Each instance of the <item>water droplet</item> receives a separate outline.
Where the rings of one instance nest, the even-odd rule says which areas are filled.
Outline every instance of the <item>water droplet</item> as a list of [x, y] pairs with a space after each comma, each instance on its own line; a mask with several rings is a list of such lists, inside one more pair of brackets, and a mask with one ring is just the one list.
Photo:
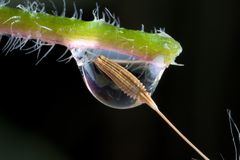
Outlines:
[[163, 57], [157, 57], [154, 61], [150, 62], [148, 61], [144, 61], [141, 57], [137, 57], [126, 55], [116, 52], [109, 51], [96, 49], [73, 49], [72, 52], [73, 56], [77, 62], [79, 68], [83, 76], [84, 81], [87, 87], [94, 97], [102, 103], [110, 107], [120, 109], [125, 109], [134, 107], [140, 105], [141, 103], [133, 99], [126, 95], [123, 91], [119, 89], [117, 85], [115, 85], [113, 81], [95, 66], [94, 62], [95, 56], [103, 55], [108, 58], [118, 63], [129, 71], [137, 77], [143, 84], [146, 88], [147, 91], [151, 94], [154, 92], [162, 75], [166, 67], [163, 62]]

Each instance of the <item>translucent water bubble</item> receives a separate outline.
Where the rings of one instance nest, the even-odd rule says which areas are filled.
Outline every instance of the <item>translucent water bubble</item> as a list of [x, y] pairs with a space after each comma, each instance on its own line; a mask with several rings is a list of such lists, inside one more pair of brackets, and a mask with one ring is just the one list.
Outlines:
[[[154, 91], [166, 67], [162, 57], [157, 57], [152, 61], [145, 61], [139, 57], [135, 57], [126, 55], [122, 55], [116, 52], [110, 52], [105, 50], [93, 49], [73, 49], [72, 53], [82, 73], [85, 82], [88, 88], [94, 97], [104, 104], [110, 107], [120, 109], [124, 109], [131, 108], [137, 106], [142, 103], [128, 96], [136, 97], [155, 111], [179, 136], [205, 160], [209, 160], [209, 158], [202, 152], [184, 135], [178, 130], [175, 126], [158, 108], [157, 104], [152, 100], [151, 95]], [[114, 61], [123, 66], [121, 67], [112, 62]], [[113, 75], [114, 73], [119, 74], [119, 76]], [[134, 76], [127, 72], [130, 71]], [[142, 84], [145, 86], [146, 92]], [[125, 95], [129, 93], [129, 96]], [[101, 55], [104, 56], [97, 57]], [[112, 80], [109, 78], [111, 76]], [[140, 79], [141, 83], [138, 81]], [[125, 69], [121, 68], [124, 67]], [[128, 71], [124, 70], [127, 69]], [[138, 79], [137, 81], [136, 76]], [[122, 89], [118, 88], [121, 87]]]
[[141, 103], [126, 95], [111, 79], [95, 66], [94, 62], [95, 58], [100, 55], [103, 55], [111, 60], [116, 62], [125, 68], [138, 78], [143, 84], [146, 88], [147, 91], [151, 94], [154, 92], [163, 73], [166, 67], [163, 62], [163, 58], [159, 57], [154, 60], [159, 63], [149, 62], [145, 61], [139, 57], [137, 57], [126, 55], [116, 52], [109, 51], [97, 49], [72, 49], [73, 58], [74, 57], [83, 76], [84, 81], [87, 87], [94, 97], [102, 103], [110, 107], [120, 109], [125, 109], [134, 107], [140, 105]]

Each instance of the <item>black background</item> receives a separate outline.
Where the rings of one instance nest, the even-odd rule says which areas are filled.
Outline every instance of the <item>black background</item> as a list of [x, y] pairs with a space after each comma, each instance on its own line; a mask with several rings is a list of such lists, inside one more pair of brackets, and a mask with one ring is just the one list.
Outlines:
[[[0, 159], [7, 160], [60, 160], [93, 159], [116, 160], [182, 159], [201, 158], [166, 125], [154, 112], [145, 105], [129, 110], [117, 110], [104, 106], [95, 99], [86, 88], [76, 64], [73, 60], [67, 64], [56, 62], [57, 58], [63, 53], [65, 48], [58, 45], [39, 65], [35, 66], [36, 61], [36, 54], [27, 55], [17, 50], [10, 53], [6, 56], [1, 52], [0, 57]], [[102, 1], [98, 0], [98, 4], [109, 9], [120, 17], [122, 27], [136, 29], [141, 29], [141, 24], [145, 24], [145, 30], [150, 31], [155, 27], [164, 27], [168, 33], [181, 43], [184, 52], [177, 58], [177, 62], [184, 63], [184, 67], [170, 66], [165, 72], [153, 97], [160, 109], [186, 136], [212, 159], [221, 159], [221, 154], [226, 159], [234, 159], [234, 150], [230, 133], [226, 108], [231, 109], [236, 123], [240, 126], [239, 95], [239, 54], [240, 18], [238, 0], [203, 0], [199, 1], [177, 0], [126, 0], [112, 1], [108, 0]], [[95, 7], [95, 0], [82, 0], [77, 2], [78, 8], [84, 8], [84, 20], [92, 20], [91, 12]], [[71, 16], [73, 12], [72, 1], [67, 1], [67, 15]], [[58, 7], [58, 11], [62, 10], [62, 1], [55, 1]], [[11, 5], [16, 6], [20, 1], [12, 1]], [[1, 43], [1, 48], [6, 41], [6, 36]]]

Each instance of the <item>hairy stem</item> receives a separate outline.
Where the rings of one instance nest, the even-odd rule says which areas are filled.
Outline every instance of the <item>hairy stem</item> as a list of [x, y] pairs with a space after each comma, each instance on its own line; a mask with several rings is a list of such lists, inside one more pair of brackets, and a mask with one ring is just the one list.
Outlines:
[[18, 9], [6, 7], [0, 7], [0, 34], [9, 34], [15, 36], [27, 38], [38, 39], [53, 44], [60, 44], [70, 48], [96, 48], [116, 51], [145, 58], [147, 60], [152, 60], [161, 55], [164, 59], [165, 64], [169, 64], [173, 62], [175, 58], [182, 50], [182, 49], [179, 43], [169, 36], [159, 33], [148, 33], [141, 31], [135, 31], [117, 27], [107, 23], [102, 19], [90, 21], [85, 21], [74, 18], [68, 18], [60, 16], [55, 16], [44, 13], [30, 12]]

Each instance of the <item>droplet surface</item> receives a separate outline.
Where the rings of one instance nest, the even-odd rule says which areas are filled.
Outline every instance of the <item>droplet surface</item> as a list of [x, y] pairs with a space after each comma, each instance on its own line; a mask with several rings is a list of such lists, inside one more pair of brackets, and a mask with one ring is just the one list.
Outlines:
[[104, 55], [104, 56], [121, 65], [138, 78], [145, 87], [147, 91], [151, 94], [154, 92], [163, 73], [166, 67], [163, 62], [163, 60], [161, 57], [157, 57], [154, 61], [146, 61], [138, 57], [131, 56], [109, 51], [96, 49], [73, 49], [72, 52], [73, 56], [77, 62], [78, 66], [81, 71], [85, 83], [87, 87], [93, 96], [102, 103], [110, 107], [120, 109], [126, 109], [134, 107], [140, 105], [141, 103], [125, 94], [109, 77], [100, 70], [97, 67], [94, 63], [95, 58], [100, 55]]

